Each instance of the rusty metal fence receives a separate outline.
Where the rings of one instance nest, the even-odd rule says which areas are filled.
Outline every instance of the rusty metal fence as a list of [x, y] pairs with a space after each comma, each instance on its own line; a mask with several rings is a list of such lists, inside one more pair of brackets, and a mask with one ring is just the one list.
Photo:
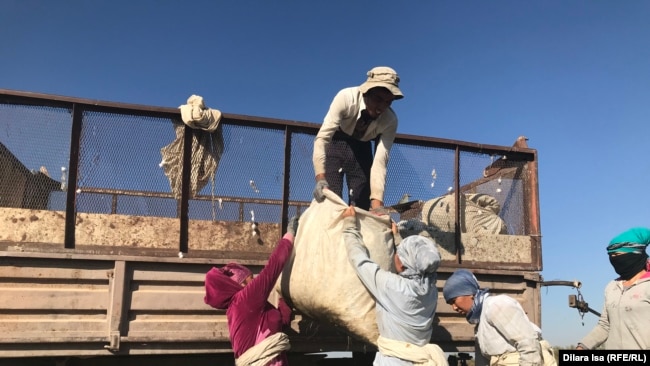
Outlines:
[[[285, 227], [289, 217], [306, 209], [310, 203], [314, 183], [311, 159], [314, 137], [318, 130], [318, 124], [225, 114], [219, 130], [225, 144], [217, 171], [195, 195], [191, 195], [191, 142], [199, 132], [185, 126], [180, 161], [182, 188], [179, 195], [172, 192], [170, 179], [162, 168], [161, 149], [176, 139], [175, 126], [181, 123], [179, 109], [122, 104], [6, 90], [0, 90], [0, 207], [6, 211], [0, 218], [6, 225], [29, 221], [29, 229], [19, 233], [0, 232], [0, 242], [13, 244], [46, 242], [54, 248], [141, 254], [169, 256], [209, 256], [229, 251], [228, 246], [214, 246], [215, 235], [224, 242], [243, 235], [250, 239], [250, 247], [263, 259]], [[523, 260], [533, 270], [541, 270], [536, 151], [525, 146], [504, 147], [419, 136], [398, 135], [391, 151], [385, 196], [386, 206], [409, 201], [411, 212], [392, 213], [394, 220], [423, 215], [420, 210], [433, 200], [441, 207], [461, 207], [470, 197], [487, 197], [498, 206], [496, 212], [504, 227], [499, 234], [532, 238], [531, 256]], [[463, 233], [468, 232], [462, 210], [452, 210], [445, 222], [449, 227], [439, 229], [452, 233], [456, 247], [454, 261], [463, 262]], [[218, 235], [213, 233], [219, 223]]]

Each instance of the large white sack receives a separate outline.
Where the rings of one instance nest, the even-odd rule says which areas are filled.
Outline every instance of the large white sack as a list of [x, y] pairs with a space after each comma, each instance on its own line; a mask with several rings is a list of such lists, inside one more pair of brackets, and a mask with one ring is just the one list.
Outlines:
[[[283, 297], [289, 299], [295, 308], [309, 317], [335, 325], [360, 340], [375, 345], [379, 335], [376, 323], [375, 302], [358, 278], [353, 268], [349, 262], [343, 238], [341, 214], [348, 207], [343, 200], [329, 190], [325, 190], [326, 200], [320, 204], [313, 200], [311, 205], [300, 217], [293, 255], [286, 265], [278, 283]], [[356, 207], [360, 230], [371, 258], [383, 269], [393, 271], [394, 240], [389, 216], [379, 217]]]
[[[500, 205], [497, 199], [486, 194], [461, 194], [460, 199], [461, 213], [460, 218], [461, 222], [460, 225], [461, 232], [479, 234], [483, 233], [496, 234], [507, 234], [507, 227], [505, 221], [498, 215], [500, 211]], [[426, 201], [423, 205], [422, 210], [422, 221], [426, 224], [444, 232], [454, 232], [455, 212], [455, 195], [449, 194]]]

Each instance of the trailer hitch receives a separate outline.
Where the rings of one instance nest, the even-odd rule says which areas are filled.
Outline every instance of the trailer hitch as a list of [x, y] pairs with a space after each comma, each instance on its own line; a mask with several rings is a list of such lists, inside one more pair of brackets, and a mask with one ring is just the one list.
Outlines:
[[[580, 281], [575, 280], [573, 281], [543, 281], [539, 283], [543, 286], [567, 286], [575, 288], [577, 292], [577, 295], [569, 295], [569, 307], [577, 309], [579, 313], [582, 320], [584, 319], [584, 313], [590, 312], [594, 314], [600, 318], [601, 314], [588, 306], [588, 303], [584, 301], [583, 297], [580, 291], [581, 283]], [[584, 320], [583, 325], [584, 327]]]
[[577, 294], [579, 295], [569, 295], [569, 307], [578, 309], [578, 311], [582, 314], [587, 313], [585, 312], [590, 312], [594, 314], [599, 317], [602, 315], [598, 312], [588, 306], [588, 303], [583, 300], [581, 294]]

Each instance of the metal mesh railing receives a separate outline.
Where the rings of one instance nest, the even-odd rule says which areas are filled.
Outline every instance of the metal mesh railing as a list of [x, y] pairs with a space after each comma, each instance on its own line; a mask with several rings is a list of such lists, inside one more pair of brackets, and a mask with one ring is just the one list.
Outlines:
[[[305, 123], [226, 115], [220, 126], [224, 144], [216, 172], [196, 194], [175, 195], [161, 165], [161, 149], [177, 138], [178, 110], [93, 102], [72, 98], [27, 95], [4, 91], [0, 104], [0, 208], [33, 209], [57, 213], [58, 233], [40, 239], [74, 248], [78, 244], [112, 246], [117, 230], [139, 236], [143, 227], [159, 225], [160, 239], [169, 249], [185, 251], [193, 240], [210, 240], [191, 230], [193, 224], [205, 229], [210, 222], [275, 225], [276, 235], [280, 236], [289, 216], [305, 210], [311, 202], [314, 179], [312, 160], [313, 140], [319, 126]], [[489, 204], [481, 214], [492, 214], [502, 221], [505, 229], [499, 234], [539, 236], [538, 225], [536, 154], [534, 150], [484, 145], [422, 137], [398, 136], [391, 150], [384, 201], [387, 206], [407, 202], [418, 202], [419, 207], [435, 200], [447, 200], [452, 208], [456, 204]], [[455, 215], [444, 218], [451, 231], [469, 232], [463, 215]], [[181, 170], [188, 174], [191, 161], [180, 151]], [[94, 215], [102, 217], [93, 229], [88, 222]], [[107, 222], [107, 217], [121, 217], [119, 222]], [[136, 241], [126, 238], [127, 246], [136, 246]], [[184, 127], [186, 133], [195, 134], [192, 130]], [[396, 221], [402, 217], [392, 214]], [[421, 212], [416, 217], [425, 218]]]
[[0, 206], [5, 207], [43, 209], [65, 209], [64, 195], [69, 157], [71, 123], [70, 110], [66, 108], [57, 108], [39, 105], [24, 105], [0, 104], [0, 171], [2, 178], [0, 189]]

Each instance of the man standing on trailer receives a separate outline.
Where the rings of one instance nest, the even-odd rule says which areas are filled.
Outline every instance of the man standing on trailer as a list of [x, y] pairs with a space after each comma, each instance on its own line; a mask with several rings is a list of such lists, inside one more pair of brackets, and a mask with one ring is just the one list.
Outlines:
[[[391, 67], [379, 66], [367, 72], [367, 80], [359, 86], [345, 88], [339, 91], [332, 101], [328, 112], [314, 142], [313, 160], [316, 184], [313, 197], [320, 203], [324, 200], [323, 189], [327, 188], [342, 197], [343, 181], [344, 175], [349, 189], [349, 203], [366, 210], [370, 210], [378, 214], [386, 213], [383, 201], [389, 152], [396, 134], [398, 122], [397, 116], [390, 106], [394, 100], [402, 99], [403, 95], [398, 86], [400, 80], [396, 72]], [[376, 150], [373, 158], [372, 141], [377, 138]]]

